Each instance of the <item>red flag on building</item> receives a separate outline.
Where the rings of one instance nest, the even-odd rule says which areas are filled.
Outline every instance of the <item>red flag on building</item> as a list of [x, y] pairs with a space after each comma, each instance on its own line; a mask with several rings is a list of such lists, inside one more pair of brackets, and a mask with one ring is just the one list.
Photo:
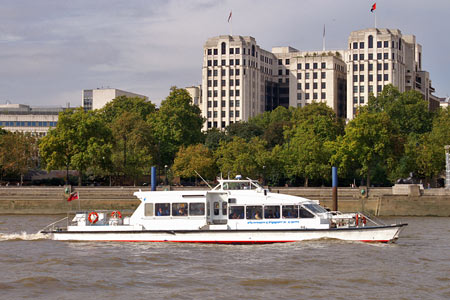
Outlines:
[[375, 2], [372, 6], [371, 11], [372, 12], [376, 10], [376, 4]]
[[67, 200], [69, 202], [73, 200], [79, 199], [78, 192], [74, 192], [72, 193], [71, 193]]
[[228, 18], [228, 23], [229, 23], [232, 17], [232, 12], [231, 10]]

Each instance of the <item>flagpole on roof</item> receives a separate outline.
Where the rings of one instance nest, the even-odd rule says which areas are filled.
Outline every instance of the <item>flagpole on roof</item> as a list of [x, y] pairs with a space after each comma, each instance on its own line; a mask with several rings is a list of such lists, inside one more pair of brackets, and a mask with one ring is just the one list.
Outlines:
[[232, 27], [232, 10], [230, 10], [230, 13], [228, 18], [228, 22], [230, 25], [230, 35], [233, 36]]
[[325, 25], [324, 23], [323, 32], [323, 51], [325, 51], [325, 33], [326, 33], [325, 29]]

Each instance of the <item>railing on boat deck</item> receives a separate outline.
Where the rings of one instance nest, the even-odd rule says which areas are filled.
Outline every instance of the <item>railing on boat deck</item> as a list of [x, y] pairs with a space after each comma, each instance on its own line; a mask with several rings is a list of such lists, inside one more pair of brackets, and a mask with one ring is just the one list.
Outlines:
[[354, 213], [342, 213], [338, 211], [332, 211], [331, 214], [332, 214], [331, 223], [332, 227], [354, 227], [377, 226], [385, 226], [386, 224], [379, 219], [367, 213], [358, 212]]

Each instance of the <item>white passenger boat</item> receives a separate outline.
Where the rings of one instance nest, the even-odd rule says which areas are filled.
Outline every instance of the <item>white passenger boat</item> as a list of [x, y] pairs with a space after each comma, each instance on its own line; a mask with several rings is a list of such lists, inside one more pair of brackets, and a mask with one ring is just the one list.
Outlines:
[[104, 211], [76, 212], [73, 217], [60, 220], [67, 223], [60, 227], [61, 222], [56, 222], [46, 227], [41, 233], [50, 234], [53, 240], [74, 241], [158, 242], [223, 243], [235, 244], [289, 242], [320, 239], [337, 239], [351, 241], [376, 242], [392, 242], [398, 239], [400, 233], [407, 224], [383, 224], [361, 213], [348, 213], [330, 212], [321, 207], [317, 201], [295, 196], [273, 193], [261, 187], [256, 181], [248, 180], [219, 180], [219, 184], [211, 190], [185, 191], [139, 191], [133, 194], [142, 201], [131, 216], [124, 216], [118, 211]]

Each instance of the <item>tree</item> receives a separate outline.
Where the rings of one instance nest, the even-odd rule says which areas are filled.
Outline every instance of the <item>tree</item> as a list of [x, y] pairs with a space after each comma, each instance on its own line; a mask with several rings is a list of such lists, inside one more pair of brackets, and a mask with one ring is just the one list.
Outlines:
[[394, 161], [392, 153], [393, 146], [396, 138], [392, 135], [393, 127], [389, 117], [386, 112], [373, 113], [363, 109], [353, 120], [349, 122], [345, 130], [345, 135], [338, 138], [334, 145], [336, 151], [331, 160], [334, 165], [338, 165], [341, 173], [345, 173], [358, 167], [360, 170], [360, 175], [365, 175], [367, 179], [367, 185], [370, 186], [371, 170], [375, 169], [377, 165], [384, 165], [388, 169], [392, 167]]
[[237, 122], [231, 124], [226, 128], [226, 132], [229, 137], [239, 137], [244, 139], [249, 142], [252, 138], [260, 136], [264, 133], [263, 128], [262, 128], [255, 124], [247, 122]]
[[135, 186], [137, 178], [150, 169], [150, 165], [154, 162], [154, 155], [156, 151], [154, 140], [149, 124], [136, 112], [123, 112], [121, 115], [116, 117], [111, 124], [111, 128], [113, 137], [112, 160], [112, 164], [115, 172], [132, 177]]
[[227, 135], [226, 134], [226, 133], [216, 128], [212, 128], [208, 130], [207, 130], [205, 134], [205, 145], [209, 150], [214, 151], [219, 147], [220, 141], [230, 141], [232, 138]]
[[15, 133], [6, 132], [0, 136], [0, 158], [1, 178], [6, 174], [19, 175], [21, 180], [21, 185], [23, 182], [23, 178], [30, 168], [36, 167], [38, 162], [37, 138], [28, 133], [14, 132]]
[[106, 104], [101, 110], [100, 108], [100, 114], [106, 123], [111, 123], [125, 112], [138, 114], [145, 121], [151, 114], [155, 112], [155, 105], [148, 101], [139, 97], [133, 97], [119, 96]]
[[84, 172], [90, 168], [98, 166], [103, 168], [110, 164], [111, 142], [111, 132], [95, 112], [90, 111], [86, 112], [81, 108], [63, 111], [59, 115], [58, 122], [56, 128], [49, 131], [48, 135], [40, 139], [39, 148], [42, 160], [48, 170], [66, 168], [67, 172], [67, 176], [66, 181], [68, 181], [68, 169], [71, 167], [79, 171], [79, 180], [78, 184], [81, 185], [82, 176]]
[[172, 168], [176, 176], [187, 178], [197, 177], [197, 171], [204, 179], [214, 179], [217, 173], [217, 169], [214, 157], [212, 152], [205, 146], [201, 144], [197, 144], [195, 145], [190, 145], [186, 147], [181, 146], [175, 158], [174, 163]]
[[287, 175], [292, 178], [297, 177], [305, 177], [305, 186], [308, 186], [309, 179], [325, 179], [329, 178], [331, 168], [330, 161], [332, 150], [329, 143], [335, 141], [338, 136], [343, 133], [343, 123], [330, 108], [323, 103], [314, 103], [310, 105], [299, 109], [294, 112], [294, 118], [295, 122], [292, 127], [285, 130], [285, 138], [287, 142], [283, 146], [286, 171]]
[[256, 136], [248, 142], [240, 137], [235, 137], [229, 142], [221, 141], [220, 145], [215, 154], [217, 159], [217, 164], [221, 173], [225, 176], [231, 175], [232, 176], [241, 175], [245, 177], [257, 178], [263, 175], [264, 168], [267, 164], [270, 154], [265, 148], [265, 142]]
[[159, 111], [155, 112], [149, 120], [155, 137], [156, 137], [160, 153], [159, 161], [161, 165], [167, 164], [171, 164], [180, 146], [186, 146], [203, 142], [204, 137], [201, 131], [204, 119], [201, 116], [201, 112], [199, 107], [193, 104], [192, 99], [186, 90], [172, 87], [169, 95], [161, 104]]

